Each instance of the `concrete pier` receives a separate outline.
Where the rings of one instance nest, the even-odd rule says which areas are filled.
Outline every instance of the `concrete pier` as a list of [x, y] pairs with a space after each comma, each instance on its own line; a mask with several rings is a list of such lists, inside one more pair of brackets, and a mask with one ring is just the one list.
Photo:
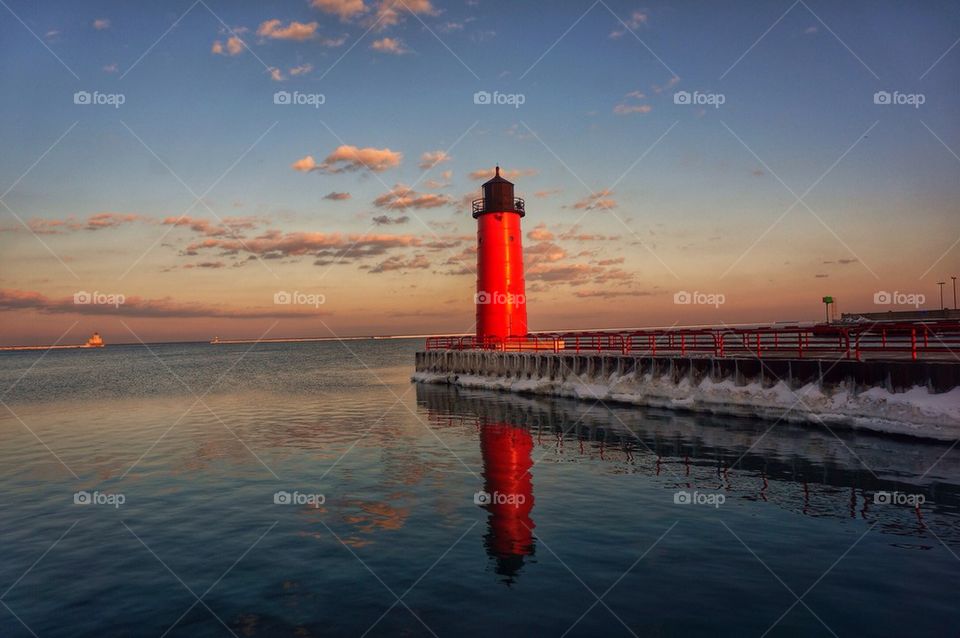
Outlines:
[[417, 353], [414, 381], [619, 402], [705, 412], [813, 422], [834, 423], [948, 439], [960, 436], [960, 364], [945, 361], [785, 359], [678, 357], [467, 350], [432, 350]]

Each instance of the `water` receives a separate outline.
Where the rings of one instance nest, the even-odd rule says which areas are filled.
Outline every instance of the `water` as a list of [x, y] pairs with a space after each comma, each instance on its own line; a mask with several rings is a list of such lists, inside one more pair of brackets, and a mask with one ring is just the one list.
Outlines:
[[[410, 384], [416, 340], [282, 344], [111, 346], [101, 351], [20, 352], [0, 354], [0, 387], [10, 411], [0, 405], [0, 593], [0, 636], [328, 636], [332, 635], [575, 636], [887, 636], [956, 635], [960, 622], [955, 598], [960, 580], [960, 452], [947, 444], [769, 423]], [[484, 507], [473, 502], [481, 489], [509, 501]], [[74, 504], [77, 491], [98, 492], [103, 504]], [[876, 493], [889, 493], [904, 504], [874, 503]], [[278, 490], [303, 504], [274, 503]], [[712, 504], [675, 503], [687, 496]]]

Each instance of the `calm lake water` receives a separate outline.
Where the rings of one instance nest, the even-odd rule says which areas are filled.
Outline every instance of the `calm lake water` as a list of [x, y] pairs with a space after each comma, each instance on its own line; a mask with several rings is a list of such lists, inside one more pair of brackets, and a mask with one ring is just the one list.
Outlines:
[[0, 353], [0, 450], [0, 636], [456, 636], [957, 636], [960, 632], [960, 451], [946, 444], [789, 425], [411, 384], [413, 354], [421, 340], [282, 344], [114, 346], [98, 351]]

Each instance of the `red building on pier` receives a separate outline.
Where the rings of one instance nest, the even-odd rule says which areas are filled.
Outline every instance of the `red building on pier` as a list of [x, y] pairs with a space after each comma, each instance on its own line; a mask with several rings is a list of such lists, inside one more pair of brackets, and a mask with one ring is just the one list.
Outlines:
[[528, 333], [523, 265], [521, 219], [525, 214], [524, 200], [514, 196], [514, 184], [502, 177], [497, 165], [495, 176], [483, 185], [483, 198], [473, 201], [473, 216], [478, 222], [478, 232], [476, 312], [476, 333], [479, 340], [493, 339], [499, 341], [512, 337], [524, 337]]

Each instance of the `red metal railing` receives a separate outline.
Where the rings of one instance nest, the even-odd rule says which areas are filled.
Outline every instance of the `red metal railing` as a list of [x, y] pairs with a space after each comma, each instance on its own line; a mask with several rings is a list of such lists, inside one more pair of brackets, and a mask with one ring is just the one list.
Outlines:
[[960, 363], [960, 321], [923, 323], [917, 322], [838, 325], [739, 327], [690, 328], [613, 331], [540, 333], [502, 339], [493, 337], [480, 339], [472, 335], [427, 337], [426, 350], [492, 350], [526, 352], [606, 353], [663, 356], [842, 358], [859, 360], [863, 358], [918, 358], [945, 357]]

